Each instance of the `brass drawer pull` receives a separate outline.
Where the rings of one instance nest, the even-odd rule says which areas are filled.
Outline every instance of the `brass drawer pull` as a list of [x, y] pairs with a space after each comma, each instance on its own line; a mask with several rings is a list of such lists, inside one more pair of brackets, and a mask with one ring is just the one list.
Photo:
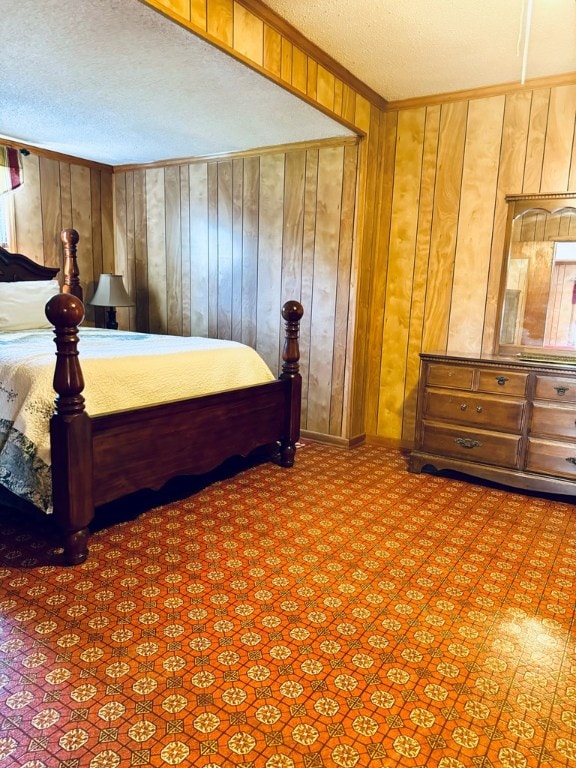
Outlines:
[[569, 457], [565, 459], [567, 460], [566, 461], [572, 464], [576, 465], [576, 458], [574, 457]]
[[476, 408], [476, 412], [478, 413], [482, 413], [483, 410], [482, 406], [477, 406]]
[[468, 404], [464, 403], [460, 405], [460, 409], [461, 411], [465, 411], [467, 409], [467, 405]]
[[503, 387], [508, 380], [508, 378], [504, 376], [497, 376], [496, 379], [497, 383]]
[[564, 395], [569, 389], [568, 387], [560, 386], [556, 387], [555, 388], [555, 389], [558, 395]]
[[455, 442], [462, 447], [467, 449], [471, 449], [482, 446], [479, 441], [467, 438], [455, 438]]

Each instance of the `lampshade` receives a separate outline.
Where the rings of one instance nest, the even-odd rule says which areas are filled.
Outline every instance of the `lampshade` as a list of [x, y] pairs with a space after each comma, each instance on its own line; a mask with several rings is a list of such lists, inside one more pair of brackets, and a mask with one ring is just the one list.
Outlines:
[[134, 306], [134, 303], [129, 296], [124, 286], [122, 276], [114, 274], [104, 273], [100, 275], [97, 287], [94, 295], [90, 302], [92, 305], [110, 307]]

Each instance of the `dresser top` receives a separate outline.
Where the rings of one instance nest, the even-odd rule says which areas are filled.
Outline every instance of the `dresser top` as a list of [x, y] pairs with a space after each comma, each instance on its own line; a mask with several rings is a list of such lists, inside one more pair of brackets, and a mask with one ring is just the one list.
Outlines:
[[517, 366], [530, 369], [534, 368], [548, 370], [562, 370], [576, 373], [576, 351], [571, 354], [567, 352], [551, 353], [525, 353], [513, 356], [506, 356], [487, 353], [480, 354], [444, 352], [434, 353], [421, 353], [420, 357], [424, 360], [443, 360], [456, 363], [480, 363], [492, 366]]

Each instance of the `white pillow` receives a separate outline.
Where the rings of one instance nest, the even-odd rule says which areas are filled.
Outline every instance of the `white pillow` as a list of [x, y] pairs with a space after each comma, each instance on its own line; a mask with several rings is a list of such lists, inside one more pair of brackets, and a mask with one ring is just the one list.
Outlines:
[[54, 279], [46, 281], [28, 281], [0, 283], [0, 331], [12, 331], [38, 329], [52, 327], [45, 315], [45, 306], [49, 299], [60, 292], [60, 287], [58, 281]]

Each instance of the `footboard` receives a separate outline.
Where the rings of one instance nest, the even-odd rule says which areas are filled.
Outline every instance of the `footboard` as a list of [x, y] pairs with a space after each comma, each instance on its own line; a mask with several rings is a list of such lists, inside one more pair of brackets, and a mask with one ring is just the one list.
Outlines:
[[300, 430], [301, 377], [299, 371], [299, 323], [304, 311], [297, 301], [286, 302], [282, 310], [285, 326], [282, 373], [275, 382], [90, 418], [85, 410], [83, 395], [84, 383], [78, 355], [78, 327], [84, 316], [83, 303], [72, 295], [61, 294], [52, 298], [46, 308], [47, 317], [55, 327], [56, 357], [54, 388], [57, 394], [51, 425], [52, 475], [54, 514], [64, 536], [65, 559], [70, 564], [82, 562], [87, 556], [88, 527], [93, 517], [95, 507], [138, 490], [159, 488], [171, 478], [182, 475], [206, 473], [232, 456], [246, 456], [260, 446], [271, 445], [272, 458], [284, 467], [292, 466]]

